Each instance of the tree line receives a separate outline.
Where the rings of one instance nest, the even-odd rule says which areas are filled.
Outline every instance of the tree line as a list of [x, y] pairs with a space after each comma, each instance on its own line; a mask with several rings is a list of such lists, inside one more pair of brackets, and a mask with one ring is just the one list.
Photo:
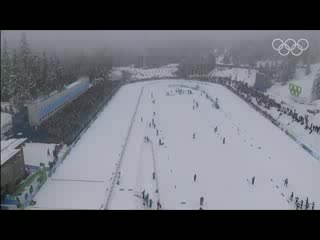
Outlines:
[[22, 33], [19, 47], [14, 48], [10, 48], [5, 38], [1, 47], [1, 102], [11, 101], [17, 109], [21, 109], [26, 100], [33, 100], [43, 96], [47, 96], [53, 91], [58, 90], [62, 90], [64, 86], [74, 82], [79, 76], [87, 75], [91, 80], [95, 78], [108, 78], [109, 71], [111, 70], [111, 62], [110, 57], [105, 54], [104, 50], [91, 55], [81, 52], [77, 54], [73, 54], [67, 57], [58, 57], [55, 53], [49, 54], [45, 51], [39, 53], [31, 48], [27, 40], [26, 34]]

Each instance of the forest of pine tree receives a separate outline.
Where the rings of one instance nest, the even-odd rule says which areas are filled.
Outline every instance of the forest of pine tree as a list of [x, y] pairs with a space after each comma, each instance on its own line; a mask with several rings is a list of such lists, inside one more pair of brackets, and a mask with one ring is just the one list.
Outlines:
[[94, 54], [89, 55], [83, 54], [75, 54], [64, 59], [53, 54], [49, 56], [45, 51], [38, 53], [30, 48], [26, 35], [22, 34], [19, 46], [11, 49], [4, 37], [1, 47], [1, 102], [6, 102], [11, 101], [17, 109], [21, 108], [26, 100], [31, 100], [36, 99], [41, 96], [44, 96], [55, 90], [61, 90], [64, 86], [69, 84], [78, 79], [80, 76], [87, 75], [91, 80], [99, 77], [107, 78], [108, 74], [111, 69], [111, 62], [110, 57], [106, 56], [104, 51]]

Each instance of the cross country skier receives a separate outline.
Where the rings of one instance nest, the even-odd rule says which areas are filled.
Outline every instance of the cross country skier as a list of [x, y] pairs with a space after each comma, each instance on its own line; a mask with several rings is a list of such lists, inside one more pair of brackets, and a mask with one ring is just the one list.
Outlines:
[[200, 201], [200, 206], [203, 206], [204, 200], [203, 196], [201, 196]]
[[142, 198], [145, 199], [145, 190], [143, 190], [142, 193]]
[[309, 204], [310, 203], [306, 202], [306, 207], [305, 205], [306, 209], [307, 211], [309, 207]]
[[252, 185], [254, 185], [255, 179], [255, 175], [252, 179]]
[[307, 204], [309, 205], [309, 201], [307, 196], [306, 203]]
[[195, 173], [194, 175], [194, 182], [196, 182], [196, 177], [197, 177]]
[[302, 210], [303, 204], [303, 200], [301, 200], [300, 207], [301, 211]]
[[149, 195], [148, 193], [145, 197], [146, 205], [148, 206]]
[[287, 188], [288, 182], [288, 178], [286, 178], [284, 182], [284, 184]]
[[314, 210], [314, 207], [315, 203], [313, 201], [312, 206], [312, 208], [310, 209]]
[[294, 195], [292, 191], [290, 198], [291, 203], [292, 202]]
[[149, 204], [150, 202], [149, 207], [152, 208], [152, 202], [153, 202], [151, 198], [149, 202]]
[[295, 202], [296, 208], [297, 211], [300, 207], [300, 205], [299, 201], [297, 201]]
[[223, 144], [225, 144], [225, 138], [223, 138]]

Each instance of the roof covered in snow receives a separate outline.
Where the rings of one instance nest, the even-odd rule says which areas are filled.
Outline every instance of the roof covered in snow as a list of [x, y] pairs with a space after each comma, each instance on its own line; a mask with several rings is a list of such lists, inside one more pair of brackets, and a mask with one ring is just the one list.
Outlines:
[[1, 141], [1, 165], [2, 165], [19, 151], [20, 150], [15, 148], [18, 148], [16, 147], [23, 143], [27, 140], [26, 138], [23, 138], [19, 139], [11, 139], [3, 141]]

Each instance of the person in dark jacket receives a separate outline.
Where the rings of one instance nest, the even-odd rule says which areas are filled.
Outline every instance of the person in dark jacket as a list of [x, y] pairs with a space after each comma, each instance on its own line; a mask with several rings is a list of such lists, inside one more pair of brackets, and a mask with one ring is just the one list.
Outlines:
[[201, 196], [200, 201], [200, 206], [203, 206], [204, 200], [203, 196]]
[[252, 185], [254, 185], [255, 179], [255, 175], [252, 179]]

